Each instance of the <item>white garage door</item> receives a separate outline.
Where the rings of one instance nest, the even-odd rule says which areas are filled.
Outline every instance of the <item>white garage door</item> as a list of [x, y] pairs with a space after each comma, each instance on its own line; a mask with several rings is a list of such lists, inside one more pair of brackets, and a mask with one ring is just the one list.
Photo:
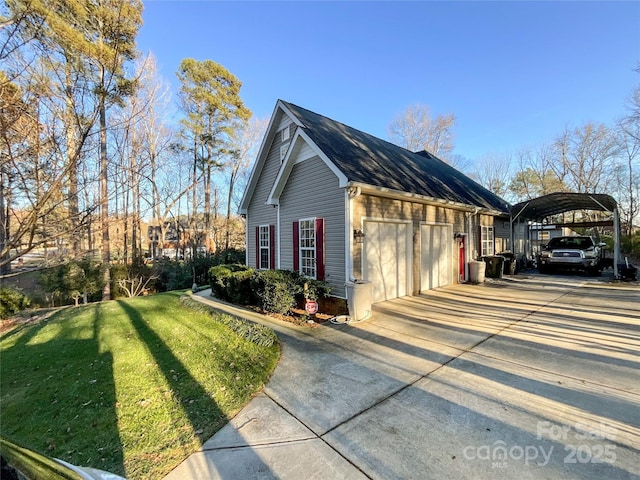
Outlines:
[[452, 227], [443, 225], [421, 225], [421, 282], [420, 289], [423, 291], [445, 286], [452, 283], [453, 262], [452, 251]]
[[365, 236], [363, 266], [364, 278], [372, 282], [372, 302], [374, 303], [407, 295], [409, 278], [408, 267], [410, 263], [410, 248], [409, 225], [405, 223], [365, 222], [364, 227]]

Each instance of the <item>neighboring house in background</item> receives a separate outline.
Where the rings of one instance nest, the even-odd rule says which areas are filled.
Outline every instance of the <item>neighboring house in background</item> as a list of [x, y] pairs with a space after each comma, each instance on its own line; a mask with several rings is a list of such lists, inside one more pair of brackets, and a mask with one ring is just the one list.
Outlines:
[[347, 299], [347, 282], [366, 280], [371, 282], [373, 303], [464, 281], [468, 278], [468, 261], [496, 253], [496, 224], [509, 223], [509, 204], [446, 163], [425, 151], [414, 153], [351, 127], [287, 102], [278, 100], [240, 206], [240, 213], [246, 216], [247, 265], [263, 269], [290, 269], [330, 283], [334, 297]]

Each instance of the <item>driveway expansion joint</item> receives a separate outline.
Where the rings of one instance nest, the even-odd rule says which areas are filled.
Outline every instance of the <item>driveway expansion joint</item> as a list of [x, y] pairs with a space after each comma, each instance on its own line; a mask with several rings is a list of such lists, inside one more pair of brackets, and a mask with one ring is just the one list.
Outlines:
[[203, 452], [219, 451], [230, 450], [234, 450], [238, 449], [259, 447], [270, 446], [275, 446], [282, 445], [299, 443], [317, 439], [320, 438], [314, 435], [307, 438], [299, 438], [291, 440], [276, 441], [262, 442], [253, 443], [248, 445], [235, 445], [214, 447], [202, 448], [198, 451]]
[[323, 436], [328, 434], [361, 415], [382, 404], [398, 394], [404, 391], [430, 376], [464, 355], [471, 352], [474, 349], [503, 332], [507, 329], [523, 321], [574, 291], [579, 289], [583, 285], [582, 283], [577, 286], [563, 293], [532, 311], [527, 313], [519, 319], [515, 320], [466, 349], [462, 349], [448, 345], [449, 347], [458, 349], [462, 352], [454, 356], [434, 369], [407, 384], [392, 392], [366, 408], [337, 424], [325, 432]]
[[[330, 432], [333, 428], [322, 434], [317, 433], [308, 425], [274, 398], [267, 393], [265, 388], [262, 393], [268, 398], [290, 415], [299, 422], [315, 436], [304, 440], [312, 440], [317, 439], [323, 442], [328, 447], [335, 452], [349, 464], [359, 471], [363, 475], [367, 478], [371, 479], [372, 478], [363, 471], [359, 466], [355, 464], [332, 445], [325, 440], [323, 436]], [[276, 445], [280, 443], [292, 443], [293, 441], [288, 442], [277, 442], [267, 443], [264, 445]], [[350, 418], [357, 417], [356, 416]]]

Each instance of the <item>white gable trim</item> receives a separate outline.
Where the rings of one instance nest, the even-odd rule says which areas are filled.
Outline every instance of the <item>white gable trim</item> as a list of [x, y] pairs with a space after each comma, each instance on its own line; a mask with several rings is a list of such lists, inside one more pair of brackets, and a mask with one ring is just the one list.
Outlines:
[[267, 128], [267, 132], [263, 138], [256, 161], [253, 167], [242, 198], [239, 209], [240, 214], [247, 214], [249, 205], [272, 144], [275, 136], [282, 129], [283, 123], [287, 121], [283, 118], [276, 125], [275, 121], [279, 110], [283, 112], [291, 121], [287, 124], [294, 123], [299, 127], [303, 125], [289, 109], [285, 107], [281, 100], [278, 100], [271, 116], [270, 122]]
[[347, 186], [348, 182], [347, 178], [338, 168], [310, 138], [300, 127], [296, 132], [292, 140], [291, 145], [282, 163], [273, 186], [270, 192], [266, 203], [270, 205], [278, 205], [280, 196], [282, 193], [290, 175], [294, 165], [310, 158], [317, 156], [321, 158], [328, 167], [336, 176], [339, 182], [339, 186], [343, 188]]

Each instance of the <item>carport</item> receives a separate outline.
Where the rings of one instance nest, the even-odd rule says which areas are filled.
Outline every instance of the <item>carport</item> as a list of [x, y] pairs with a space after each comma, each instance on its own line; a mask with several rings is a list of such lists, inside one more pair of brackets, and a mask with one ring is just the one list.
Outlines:
[[613, 214], [612, 220], [585, 222], [577, 222], [556, 224], [557, 226], [578, 227], [612, 226], [614, 234], [614, 246], [613, 261], [614, 277], [619, 279], [618, 264], [620, 254], [619, 223], [619, 214], [616, 200], [608, 194], [556, 192], [518, 203], [512, 206], [510, 210], [510, 217], [511, 245], [514, 245], [514, 222], [525, 220], [541, 222], [550, 217], [562, 213], [581, 210], [588, 210], [609, 212]]

